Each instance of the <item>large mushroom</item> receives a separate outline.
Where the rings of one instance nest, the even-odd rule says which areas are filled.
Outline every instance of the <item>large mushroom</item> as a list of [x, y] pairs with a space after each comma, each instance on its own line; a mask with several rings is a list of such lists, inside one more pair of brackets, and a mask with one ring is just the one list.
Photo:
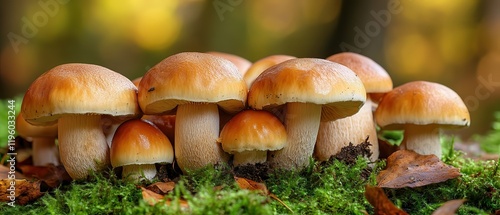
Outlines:
[[229, 113], [236, 113], [245, 107], [247, 88], [240, 72], [231, 62], [220, 57], [204, 53], [185, 52], [170, 56], [151, 68], [143, 77], [139, 85], [139, 102], [142, 110], [148, 115], [159, 114], [168, 114], [176, 111], [175, 126], [175, 155], [177, 163], [183, 172], [222, 162], [227, 162], [229, 155], [223, 151], [220, 145], [217, 141], [220, 129], [219, 124], [219, 108]]
[[89, 171], [98, 171], [109, 165], [109, 148], [101, 126], [101, 115], [107, 115], [126, 118], [132, 118], [139, 114], [140, 110], [137, 103], [137, 89], [129, 79], [111, 70], [97, 65], [72, 63], [57, 66], [41, 75], [31, 84], [24, 97], [21, 109], [24, 118], [30, 123], [36, 125], [50, 125], [58, 122], [58, 136], [61, 161], [69, 175], [74, 179], [82, 179], [88, 176]]
[[46, 126], [35, 126], [30, 124], [23, 118], [22, 114], [19, 114], [16, 119], [16, 129], [18, 134], [25, 139], [32, 142], [32, 160], [34, 166], [45, 166], [51, 164], [56, 166], [60, 164], [59, 159], [58, 147], [55, 142], [57, 136], [58, 128], [57, 124]]
[[248, 104], [254, 109], [272, 109], [286, 104], [285, 117], [285, 123], [288, 144], [283, 149], [269, 153], [268, 161], [272, 167], [288, 169], [300, 169], [308, 165], [310, 157], [312, 156], [318, 132], [320, 121], [328, 121], [350, 116], [357, 112], [366, 100], [366, 92], [360, 79], [349, 68], [327, 60], [310, 58], [290, 59], [267, 69], [253, 82], [248, 95]]
[[356, 73], [363, 83], [367, 94], [367, 100], [359, 112], [349, 117], [327, 122], [322, 122], [320, 126], [314, 154], [317, 159], [321, 161], [326, 161], [332, 156], [340, 152], [342, 148], [348, 146], [350, 142], [355, 145], [362, 143], [368, 138], [369, 143], [371, 144], [370, 149], [372, 153], [370, 157], [372, 161], [378, 159], [379, 151], [377, 133], [375, 123], [373, 119], [372, 102], [370, 98], [370, 94], [375, 93], [386, 93], [393, 89], [392, 80], [386, 71], [378, 64], [369, 58], [359, 54], [348, 52], [335, 54], [327, 58], [327, 60], [341, 64], [349, 68]]
[[122, 166], [122, 177], [127, 178], [132, 181], [138, 182], [143, 179], [152, 180], [157, 173], [155, 163], [172, 163], [174, 158], [174, 153], [173, 148], [168, 138], [154, 125], [152, 123], [142, 119], [132, 119], [121, 124], [116, 131], [112, 141], [110, 156], [111, 156], [111, 163], [114, 168]]
[[261, 110], [244, 110], [235, 115], [224, 127], [221, 131], [219, 141], [222, 145], [224, 151], [234, 155], [233, 160], [233, 166], [262, 163], [267, 162], [267, 152], [282, 149], [286, 144], [286, 131], [284, 126], [278, 118], [269, 112]]
[[413, 150], [418, 153], [426, 155], [433, 154], [440, 158], [441, 157], [440, 132], [440, 128], [456, 128], [465, 127], [470, 125], [470, 116], [467, 108], [463, 101], [458, 94], [446, 86], [436, 83], [421, 81], [413, 81], [395, 88], [383, 97], [375, 113], [375, 119], [378, 125], [386, 129], [404, 129], [404, 139], [400, 146], [403, 149]]

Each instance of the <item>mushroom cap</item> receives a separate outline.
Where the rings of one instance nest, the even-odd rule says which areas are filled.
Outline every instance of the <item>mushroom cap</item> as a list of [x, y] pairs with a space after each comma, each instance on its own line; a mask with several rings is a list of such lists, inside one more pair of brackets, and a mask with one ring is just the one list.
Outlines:
[[143, 77], [139, 86], [139, 103], [145, 114], [158, 114], [167, 113], [176, 108], [178, 105], [195, 102], [200, 103], [216, 103], [224, 110], [230, 113], [238, 112], [245, 107], [247, 92], [247, 88], [241, 74], [233, 64], [227, 60], [210, 54], [191, 52], [185, 52], [173, 55], [163, 60], [148, 71]]
[[263, 151], [270, 150], [272, 151], [282, 149], [286, 144], [287, 136], [285, 128], [278, 118], [266, 111], [258, 110], [244, 110], [233, 117], [222, 129], [219, 140], [222, 144], [223, 150], [229, 153], [257, 150]]
[[363, 83], [367, 93], [383, 93], [392, 90], [393, 86], [392, 80], [391, 78], [384, 68], [371, 59], [365, 56], [356, 53], [348, 52], [343, 52], [341, 53], [335, 54], [327, 58], [327, 60], [341, 64], [349, 68], [356, 73]]
[[41, 125], [54, 124], [60, 116], [67, 114], [97, 114], [117, 116], [134, 116], [139, 114], [140, 110], [137, 101], [137, 89], [129, 79], [120, 74], [101, 66], [89, 64], [72, 63], [60, 65], [51, 69], [40, 76], [30, 85], [24, 97], [21, 109], [24, 118], [31, 124]]
[[238, 69], [241, 74], [244, 75], [248, 70], [252, 64], [250, 61], [242, 57], [232, 54], [220, 52], [210, 51], [212, 52], [207, 52], [205, 53], [210, 54], [216, 56], [221, 57], [233, 63]]
[[138, 89], [140, 81], [142, 80], [142, 76], [140, 77], [138, 77], [132, 80], [132, 82]]
[[147, 121], [139, 119], [132, 119], [121, 124], [116, 131], [112, 141], [110, 156], [112, 166], [115, 167], [127, 165], [140, 164], [171, 163], [173, 162], [174, 154], [173, 148], [168, 138], [155, 126], [151, 123]]
[[271, 109], [275, 107], [289, 102], [308, 103], [312, 103], [322, 105], [321, 121], [328, 121], [349, 116], [355, 114], [366, 101], [366, 92], [362, 82], [355, 73], [343, 65], [322, 59], [310, 58], [298, 58], [286, 61], [269, 68], [262, 73], [254, 82], [251, 87], [248, 96], [248, 103], [252, 108], [259, 109]]
[[255, 62], [249, 67], [247, 71], [244, 75], [244, 79], [247, 83], [247, 86], [250, 86], [253, 81], [264, 71], [268, 68], [275, 65], [285, 61], [288, 60], [296, 58], [296, 57], [285, 55], [272, 55], [261, 59]]
[[376, 123], [382, 127], [392, 126], [389, 128], [401, 128], [401, 125], [407, 124], [426, 125], [433, 124], [451, 127], [461, 127], [470, 125], [470, 117], [468, 109], [458, 94], [449, 88], [441, 84], [423, 81], [416, 81], [407, 83], [395, 88], [383, 97], [375, 113]]
[[30, 137], [53, 137], [53, 138], [57, 137], [58, 133], [58, 125], [56, 124], [45, 126], [37, 126], [30, 124], [23, 118], [22, 114], [19, 114], [16, 119], [16, 127], [17, 133], [21, 136], [25, 138]]

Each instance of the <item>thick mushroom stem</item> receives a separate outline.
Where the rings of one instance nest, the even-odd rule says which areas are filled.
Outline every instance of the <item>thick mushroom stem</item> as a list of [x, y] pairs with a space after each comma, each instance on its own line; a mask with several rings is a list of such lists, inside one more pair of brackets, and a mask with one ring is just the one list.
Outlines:
[[326, 122], [321, 122], [318, 134], [318, 136], [315, 148], [314, 155], [319, 161], [326, 161], [332, 156], [340, 152], [342, 148], [347, 146], [351, 143], [357, 145], [365, 141], [367, 137], [371, 145], [370, 150], [372, 154], [369, 159], [373, 161], [378, 159], [379, 153], [378, 141], [377, 134], [372, 112], [372, 103], [367, 96], [367, 100], [358, 112], [351, 116], [344, 118]]
[[273, 168], [292, 169], [301, 169], [305, 167], [309, 164], [309, 160], [313, 153], [321, 118], [321, 105], [310, 103], [303, 103], [294, 102], [286, 104], [285, 124], [288, 144], [283, 149], [269, 152], [268, 157], [268, 161]]
[[221, 146], [217, 141], [219, 134], [219, 116], [217, 104], [210, 104], [192, 103], [178, 106], [175, 124], [175, 156], [178, 164], [182, 171], [191, 170], [201, 168], [210, 164], [215, 164], [228, 161], [229, 155], [224, 152]]
[[233, 162], [233, 166], [239, 166], [249, 164], [265, 163], [267, 160], [267, 151], [257, 150], [252, 150], [250, 151], [236, 152], [234, 153]]
[[55, 143], [55, 138], [51, 137], [33, 137], [32, 144], [32, 153], [33, 165], [38, 166], [45, 166], [49, 164], [52, 164], [56, 166], [60, 165], [59, 160], [59, 156], [58, 149]]
[[404, 129], [404, 137], [403, 141], [400, 146], [400, 149], [412, 150], [420, 154], [427, 155], [433, 154], [440, 158], [441, 158], [442, 151], [440, 141], [440, 130], [438, 125], [422, 125], [406, 124]]
[[150, 180], [154, 178], [155, 177], [157, 172], [156, 169], [155, 164], [144, 164], [140, 165], [138, 164], [135, 164], [131, 165], [126, 165], [122, 167], [122, 178], [126, 178], [127, 180], [135, 182], [139, 182], [144, 179]]
[[109, 149], [100, 123], [101, 119], [101, 115], [83, 115], [73, 114], [64, 116], [59, 119], [59, 127], [58, 131], [59, 145], [59, 149], [61, 161], [69, 175], [74, 179], [83, 179], [87, 177], [90, 171], [99, 171], [109, 165]]

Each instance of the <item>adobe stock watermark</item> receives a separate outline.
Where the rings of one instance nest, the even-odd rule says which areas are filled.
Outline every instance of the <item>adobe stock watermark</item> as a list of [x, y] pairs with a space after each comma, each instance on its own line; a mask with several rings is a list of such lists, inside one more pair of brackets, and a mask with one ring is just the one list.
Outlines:
[[7, 178], [9, 182], [7, 186], [9, 187], [6, 190], [7, 194], [6, 198], [8, 199], [7, 205], [14, 207], [16, 198], [16, 177], [15, 173], [16, 167], [16, 157], [17, 155], [15, 145], [15, 141], [16, 119], [15, 100], [8, 100], [7, 109], [7, 127], [6, 125], [8, 136], [8, 140], [7, 144], [8, 148], [7, 156], [8, 156], [7, 162], [9, 167], [9, 170], [7, 174]]
[[[355, 34], [353, 41], [353, 45], [346, 42], [343, 42], [339, 45], [341, 50], [344, 52], [352, 52], [361, 53], [362, 49], [366, 48], [371, 42], [372, 38], [377, 37], [381, 33], [382, 29], [386, 27], [391, 23], [393, 16], [398, 14], [402, 12], [404, 8], [403, 7], [400, 0], [390, 0], [387, 4], [387, 8], [377, 11], [371, 9], [370, 14], [374, 19], [366, 23], [363, 30], [357, 26], [353, 27]], [[406, 1], [412, 1], [408, 0]]]
[[488, 99], [491, 95], [491, 94], [495, 92], [496, 88], [500, 87], [500, 80], [493, 80], [493, 75], [491, 72], [488, 77], [484, 78], [483, 76], [478, 76], [477, 80], [479, 84], [474, 90], [474, 95], [470, 95], [465, 98], [464, 101], [465, 104], [469, 110], [470, 111], [474, 111], [478, 109], [480, 101], [482, 101]]
[[71, 0], [41, 0], [37, 2], [41, 9], [31, 15], [31, 19], [25, 15], [21, 19], [22, 25], [20, 34], [10, 32], [6, 35], [10, 43], [16, 54], [18, 53], [21, 44], [28, 44], [29, 40], [35, 37], [38, 33], [40, 28], [42, 28], [48, 24], [50, 18], [54, 17], [58, 14], [60, 9], [60, 5], [66, 4]]
[[236, 7], [243, 3], [243, 0], [213, 0], [212, 4], [221, 22], [224, 21], [224, 14], [227, 12], [233, 12], [235, 8]]

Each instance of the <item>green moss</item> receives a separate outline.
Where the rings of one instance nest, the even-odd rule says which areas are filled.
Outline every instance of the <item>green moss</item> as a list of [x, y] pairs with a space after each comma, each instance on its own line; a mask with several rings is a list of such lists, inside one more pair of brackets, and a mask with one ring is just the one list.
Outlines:
[[477, 135], [473, 137], [480, 142], [480, 146], [482, 150], [489, 153], [493, 153], [500, 154], [500, 112], [496, 112], [494, 115], [494, 121], [492, 125], [492, 130], [488, 132], [485, 136], [481, 136]]

